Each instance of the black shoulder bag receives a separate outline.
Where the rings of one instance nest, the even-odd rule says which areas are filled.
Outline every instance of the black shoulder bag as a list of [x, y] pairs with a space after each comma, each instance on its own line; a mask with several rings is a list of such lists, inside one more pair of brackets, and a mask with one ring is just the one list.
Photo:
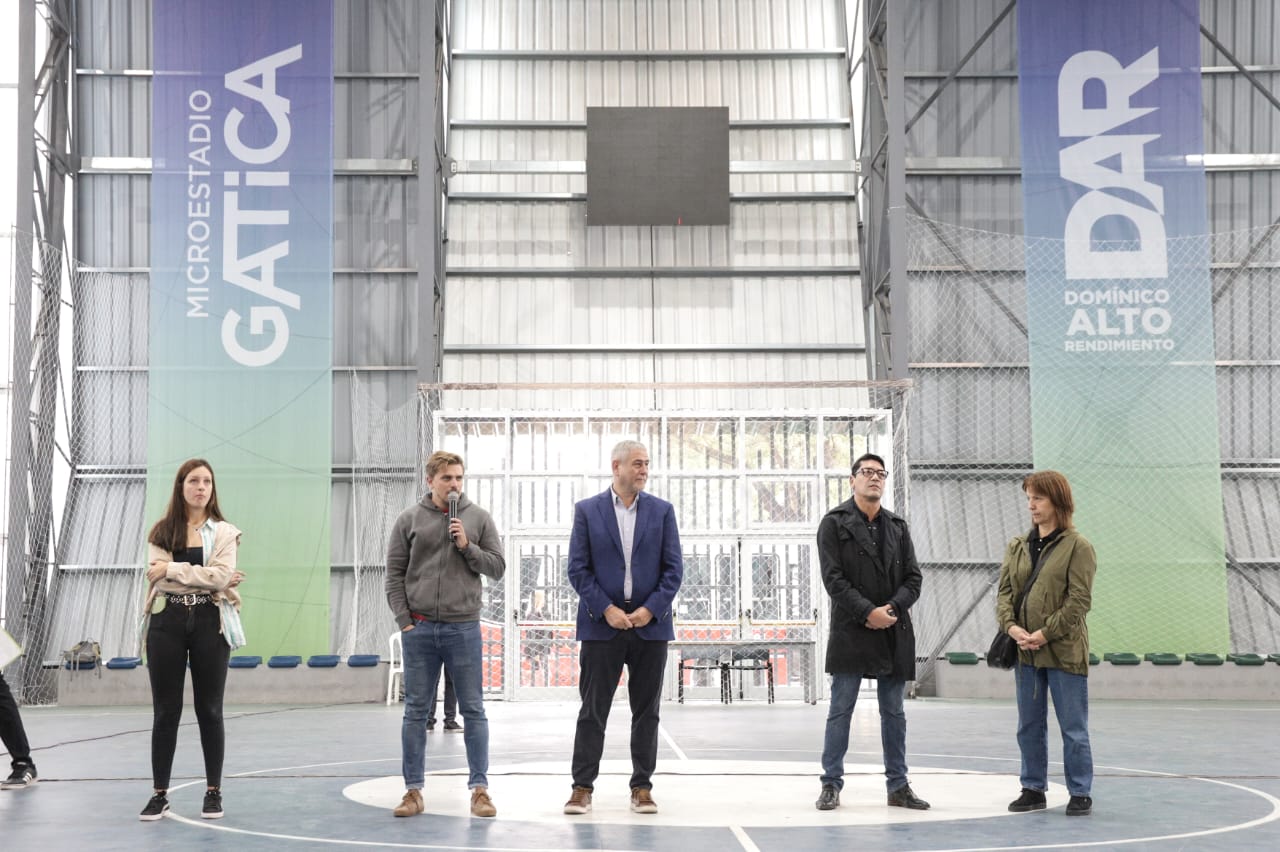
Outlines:
[[[1005, 631], [1001, 630], [996, 635], [992, 641], [986, 655], [986, 660], [988, 667], [1006, 670], [1010, 670], [1014, 668], [1018, 660], [1019, 649], [1017, 644]], [[1027, 582], [1024, 586], [1015, 602], [1013, 610], [1016, 619], [1031, 587], [1035, 581], [1045, 560], [1046, 552], [1042, 551]]]

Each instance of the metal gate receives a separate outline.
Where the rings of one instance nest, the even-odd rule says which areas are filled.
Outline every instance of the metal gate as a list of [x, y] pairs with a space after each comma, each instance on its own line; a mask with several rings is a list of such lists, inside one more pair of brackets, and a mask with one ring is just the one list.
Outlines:
[[[684, 582], [674, 604], [679, 653], [700, 652], [699, 642], [715, 660], [705, 668], [679, 667], [667, 692], [684, 691], [685, 698], [766, 698], [771, 676], [776, 699], [816, 699], [824, 691], [817, 663], [822, 657], [826, 599], [820, 580], [814, 541], [817, 523], [828, 508], [846, 499], [851, 459], [868, 450], [892, 457], [893, 437], [889, 411], [685, 414], [650, 418], [598, 413], [579, 415], [515, 414], [498, 417], [440, 410], [432, 418], [433, 443], [461, 453], [467, 462], [466, 493], [492, 512], [504, 538], [508, 572], [502, 583], [488, 585], [482, 618], [485, 641], [486, 691], [512, 699], [571, 699], [577, 697], [578, 647], [574, 637], [578, 597], [567, 581], [568, 543], [575, 502], [609, 488], [609, 452], [619, 439], [637, 439], [648, 445], [653, 469], [647, 491], [674, 503], [683, 546]], [[748, 642], [752, 649], [745, 659], [733, 659], [731, 644]]]

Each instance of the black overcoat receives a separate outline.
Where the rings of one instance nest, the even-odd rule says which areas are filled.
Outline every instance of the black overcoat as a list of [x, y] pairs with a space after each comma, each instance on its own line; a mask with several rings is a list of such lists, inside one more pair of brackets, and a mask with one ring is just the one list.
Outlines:
[[[883, 507], [879, 513], [885, 558], [878, 553], [861, 513], [852, 498], [828, 512], [818, 527], [817, 542], [822, 580], [831, 599], [830, 630], [826, 658], [826, 672], [910, 680], [915, 679], [915, 636], [910, 610], [920, 595], [922, 579], [906, 521]], [[899, 620], [892, 628], [877, 630], [864, 626], [871, 609], [891, 602]]]

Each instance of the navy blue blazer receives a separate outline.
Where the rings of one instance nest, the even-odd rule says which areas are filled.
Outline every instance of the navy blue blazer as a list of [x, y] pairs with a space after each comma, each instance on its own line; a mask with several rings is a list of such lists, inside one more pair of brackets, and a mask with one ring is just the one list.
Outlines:
[[[608, 640], [619, 632], [604, 620], [604, 611], [611, 604], [624, 608], [625, 561], [611, 489], [600, 494], [577, 502], [569, 545], [568, 578], [580, 598], [577, 617], [577, 639], [582, 640]], [[649, 640], [673, 640], [672, 603], [684, 577], [682, 553], [673, 505], [643, 491], [638, 497], [637, 514], [632, 547], [632, 610], [644, 606], [655, 616], [651, 622], [638, 630], [640, 637]]]

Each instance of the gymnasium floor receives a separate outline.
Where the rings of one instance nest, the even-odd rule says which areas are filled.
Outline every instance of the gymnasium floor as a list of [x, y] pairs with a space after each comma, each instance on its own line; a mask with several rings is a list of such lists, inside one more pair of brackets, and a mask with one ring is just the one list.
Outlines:
[[661, 811], [655, 816], [634, 815], [627, 809], [627, 708], [616, 703], [592, 815], [563, 816], [576, 705], [564, 702], [489, 703], [491, 750], [490, 790], [499, 813], [492, 821], [468, 816], [463, 738], [440, 732], [428, 736], [427, 814], [398, 820], [390, 812], [403, 791], [398, 775], [400, 708], [369, 704], [316, 707], [227, 707], [228, 752], [222, 821], [199, 820], [202, 783], [198, 734], [189, 710], [181, 732], [168, 818], [150, 824], [136, 820], [149, 795], [149, 708], [26, 708], [24, 717], [42, 781], [28, 790], [0, 792], [0, 848], [65, 850], [414, 848], [446, 850], [805, 850], [1105, 848], [1132, 849], [1280, 849], [1280, 707], [1273, 703], [1094, 701], [1090, 712], [1096, 770], [1093, 816], [1067, 819], [1056, 728], [1051, 724], [1051, 769], [1056, 772], [1048, 811], [1009, 815], [1004, 806], [1019, 793], [1012, 702], [916, 699], [908, 703], [910, 783], [934, 808], [923, 813], [885, 807], [874, 694], [864, 694], [856, 715], [842, 808], [829, 813], [814, 810], [825, 703], [664, 704], [660, 757], [653, 793]]

